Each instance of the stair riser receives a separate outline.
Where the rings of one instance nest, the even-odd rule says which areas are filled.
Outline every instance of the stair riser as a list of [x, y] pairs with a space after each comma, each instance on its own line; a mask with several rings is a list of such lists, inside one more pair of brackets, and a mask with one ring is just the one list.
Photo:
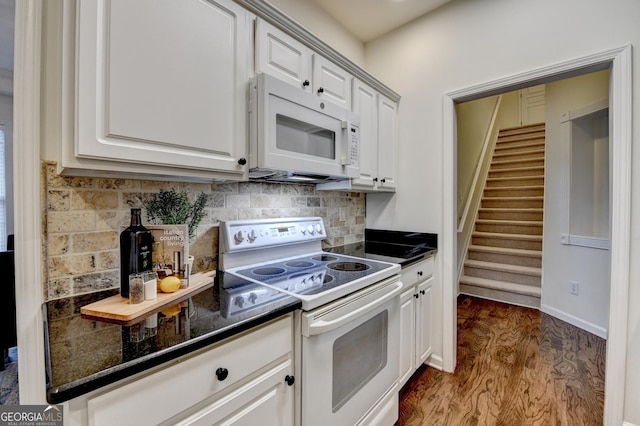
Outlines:
[[523, 274], [479, 268], [465, 266], [464, 270], [464, 274], [468, 276], [483, 278], [526, 285], [537, 287], [541, 287], [541, 277]]
[[544, 196], [544, 188], [531, 188], [527, 187], [523, 188], [514, 187], [512, 188], [485, 188], [484, 193], [484, 197], [529, 197]]
[[492, 159], [494, 161], [524, 160], [525, 159], [539, 159], [544, 158], [544, 151], [540, 151], [508, 152], [504, 152], [496, 151]]
[[477, 223], [476, 226], [476, 230], [480, 232], [500, 233], [507, 234], [532, 235], [542, 235], [542, 225], [519, 225], [507, 223], [503, 224], [485, 224]]
[[516, 168], [514, 169], [490, 169], [488, 175], [489, 178], [495, 178], [518, 177], [531, 177], [544, 178], [544, 169], [538, 168], [530, 169], [526, 169]]
[[489, 253], [487, 252], [470, 250], [467, 257], [472, 260], [486, 261], [487, 262], [498, 263], [521, 266], [541, 268], [542, 266], [542, 259], [538, 257], [533, 257], [496, 253]]
[[537, 176], [539, 177], [531, 176], [533, 177], [528, 177], [516, 179], [496, 180], [488, 179], [486, 183], [486, 188], [499, 187], [508, 187], [531, 186], [540, 186], [544, 185], [544, 176]]
[[525, 131], [502, 131], [498, 133], [498, 142], [511, 142], [523, 140], [536, 139], [544, 139], [546, 135], [545, 129], [532, 129]]
[[472, 242], [473, 244], [478, 245], [493, 247], [514, 248], [519, 249], [533, 250], [542, 251], [542, 241], [534, 241], [513, 239], [497, 238], [473, 237]]
[[490, 168], [490, 172], [493, 171], [505, 169], [521, 168], [526, 167], [540, 167], [544, 166], [544, 158], [530, 159], [524, 161], [509, 161], [502, 163], [501, 161], [500, 163], [492, 162]]
[[501, 199], [483, 198], [482, 202], [481, 207], [486, 208], [543, 208], [543, 200], [519, 199], [507, 199], [509, 200]]
[[544, 150], [545, 145], [543, 140], [539, 141], [531, 141], [528, 143], [521, 143], [516, 145], [512, 145], [508, 143], [497, 144], [495, 148], [494, 154], [513, 154], [523, 152], [527, 152], [533, 150]]
[[517, 293], [506, 292], [474, 286], [464, 284], [460, 284], [460, 293], [479, 297], [497, 301], [540, 309], [540, 298], [532, 296], [516, 294]]
[[541, 122], [539, 123], [534, 123], [529, 125], [519, 126], [509, 128], [505, 128], [500, 130], [500, 134], [522, 134], [534, 132], [545, 132], [545, 123]]
[[480, 210], [478, 218], [482, 219], [497, 220], [513, 220], [536, 221], [543, 221], [543, 213], [531, 212], [512, 212], [508, 210], [502, 211], [489, 211], [489, 212]]

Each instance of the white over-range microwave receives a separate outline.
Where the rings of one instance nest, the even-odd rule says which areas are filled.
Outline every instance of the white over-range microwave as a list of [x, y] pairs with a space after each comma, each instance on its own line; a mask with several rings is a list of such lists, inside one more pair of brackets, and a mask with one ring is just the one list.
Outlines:
[[359, 177], [360, 142], [359, 115], [269, 75], [262, 72], [250, 80], [249, 133], [249, 179], [280, 182], [321, 183]]

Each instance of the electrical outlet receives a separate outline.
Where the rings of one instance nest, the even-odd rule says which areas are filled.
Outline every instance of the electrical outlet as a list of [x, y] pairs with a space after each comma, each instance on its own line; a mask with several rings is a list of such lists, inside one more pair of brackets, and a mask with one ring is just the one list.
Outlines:
[[579, 295], [579, 283], [574, 281], [570, 281], [570, 294], [575, 295]]

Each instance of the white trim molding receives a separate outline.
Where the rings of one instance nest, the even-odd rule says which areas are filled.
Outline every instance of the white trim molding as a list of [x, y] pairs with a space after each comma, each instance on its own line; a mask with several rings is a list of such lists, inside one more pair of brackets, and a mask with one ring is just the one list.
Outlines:
[[611, 208], [611, 260], [609, 320], [606, 361], [604, 419], [604, 425], [617, 426], [623, 424], [624, 416], [626, 359], [627, 351], [627, 326], [631, 227], [630, 214], [631, 208], [632, 76], [631, 45], [621, 47], [578, 58], [444, 94], [443, 101], [443, 240], [442, 248], [443, 274], [443, 366], [446, 371], [454, 371], [456, 361], [456, 307], [457, 285], [455, 269], [456, 263], [457, 212], [456, 203], [456, 126], [455, 103], [481, 98], [600, 70], [610, 69], [610, 132], [612, 181]]
[[40, 147], [40, 101], [42, 0], [21, 0], [16, 3], [15, 38], [14, 113], [14, 164], [20, 166], [14, 168], [14, 208], [15, 216], [14, 231], [16, 236], [15, 249], [15, 270], [17, 321], [18, 365], [20, 404], [46, 404], [45, 391], [46, 387], [43, 319], [41, 307], [43, 299], [42, 281], [43, 277], [41, 198]]

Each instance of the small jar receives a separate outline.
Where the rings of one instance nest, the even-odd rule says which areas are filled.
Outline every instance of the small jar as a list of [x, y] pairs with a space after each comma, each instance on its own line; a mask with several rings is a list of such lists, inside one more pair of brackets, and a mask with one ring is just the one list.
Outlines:
[[135, 273], [129, 275], [129, 304], [137, 304], [143, 302], [145, 298], [144, 285], [144, 278], [142, 273]]

